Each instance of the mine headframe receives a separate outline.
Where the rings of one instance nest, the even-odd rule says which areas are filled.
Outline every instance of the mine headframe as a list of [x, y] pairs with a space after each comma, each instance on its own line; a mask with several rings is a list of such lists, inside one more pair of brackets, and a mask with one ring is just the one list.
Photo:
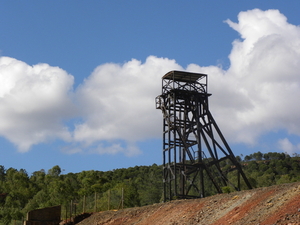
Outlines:
[[[228, 186], [236, 190], [241, 190], [241, 184], [247, 188], [251, 189], [251, 186], [240, 165], [221, 132], [209, 110], [208, 98], [211, 94], [207, 93], [207, 75], [203, 74], [178, 71], [170, 71], [162, 77], [162, 94], [156, 97], [156, 108], [161, 110], [163, 114], [163, 173], [164, 201], [175, 199], [190, 198], [198, 198], [208, 196], [212, 189], [215, 189], [216, 193], [222, 193], [222, 187]], [[221, 168], [223, 164], [227, 164], [227, 169]], [[228, 174], [231, 174], [229, 180]]]

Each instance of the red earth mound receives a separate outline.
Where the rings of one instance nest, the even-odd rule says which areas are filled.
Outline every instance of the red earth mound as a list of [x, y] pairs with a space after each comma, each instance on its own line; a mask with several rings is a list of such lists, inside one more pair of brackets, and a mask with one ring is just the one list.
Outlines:
[[94, 213], [88, 218], [79, 223], [79, 225], [123, 225], [127, 224], [146, 225], [152, 224], [159, 225], [185, 225], [201, 224], [206, 225], [210, 224], [217, 225], [225, 225], [229, 224], [233, 225], [244, 225], [248, 224], [263, 225], [283, 224], [292, 225], [300, 224], [300, 182], [294, 183], [286, 184], [238, 192], [234, 192], [229, 194], [221, 194], [200, 199], [186, 200], [178, 200], [165, 203], [161, 203], [148, 206], [132, 208], [116, 211], [107, 211]]

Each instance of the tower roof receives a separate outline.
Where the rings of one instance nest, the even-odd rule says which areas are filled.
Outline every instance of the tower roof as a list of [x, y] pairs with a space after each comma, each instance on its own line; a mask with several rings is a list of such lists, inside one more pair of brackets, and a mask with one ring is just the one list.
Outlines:
[[161, 78], [163, 79], [167, 79], [176, 81], [187, 82], [195, 82], [200, 79], [207, 76], [206, 74], [196, 73], [187, 72], [183, 71], [170, 71]]

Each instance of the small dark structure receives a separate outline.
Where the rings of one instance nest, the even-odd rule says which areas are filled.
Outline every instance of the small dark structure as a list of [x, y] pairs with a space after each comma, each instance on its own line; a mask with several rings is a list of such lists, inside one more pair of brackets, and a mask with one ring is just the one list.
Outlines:
[[0, 198], [5, 199], [8, 194], [9, 193], [0, 193]]
[[6, 198], [8, 194], [9, 193], [0, 193], [0, 203], [4, 203]]
[[[170, 71], [162, 77], [162, 94], [156, 97], [156, 108], [162, 110], [163, 116], [163, 173], [164, 195], [164, 201], [181, 198], [194, 198], [205, 197], [206, 193], [205, 188], [209, 189], [212, 185], [218, 193], [222, 193], [222, 187], [227, 186], [231, 186], [236, 190], [241, 190], [241, 184], [240, 177], [242, 177], [245, 186], [251, 189], [251, 186], [242, 169], [216, 123], [212, 115], [209, 110], [208, 97], [212, 95], [207, 92], [207, 75], [203, 74], [178, 71]], [[236, 184], [228, 180], [228, 173], [236, 170]], [[230, 164], [230, 170], [226, 171], [222, 170], [220, 164], [223, 160]], [[204, 184], [205, 177], [211, 181], [210, 184]]]
[[59, 225], [59, 224], [61, 220], [61, 206], [59, 205], [60, 206], [56, 206], [39, 209], [33, 210], [28, 212], [26, 222], [25, 220], [24, 225]]

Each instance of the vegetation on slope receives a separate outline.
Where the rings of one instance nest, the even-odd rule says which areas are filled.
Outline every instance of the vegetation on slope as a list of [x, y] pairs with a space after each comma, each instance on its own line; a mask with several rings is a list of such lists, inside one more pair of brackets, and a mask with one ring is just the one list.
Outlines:
[[[84, 210], [83, 207], [87, 209], [92, 209], [96, 206], [98, 210], [116, 209], [120, 206], [121, 190], [124, 189], [124, 207], [142, 206], [160, 202], [162, 197], [162, 167], [155, 164], [151, 166], [137, 166], [124, 169], [119, 169], [104, 172], [91, 170], [78, 173], [61, 174], [61, 169], [58, 165], [46, 172], [43, 170], [37, 171], [30, 175], [23, 169], [17, 170], [13, 168], [6, 169], [0, 165], [0, 193], [7, 193], [7, 195], [0, 195], [0, 224], [8, 224], [13, 220], [21, 220], [27, 212], [34, 209], [57, 205], [69, 206], [70, 200], [77, 204], [77, 208], [78, 212]], [[237, 158], [243, 166], [244, 171], [253, 187], [264, 187], [279, 184], [300, 181], [300, 159], [299, 155], [290, 156], [284, 153], [280, 153], [272, 152], [264, 154], [259, 152], [245, 156], [243, 160], [239, 155]], [[224, 171], [229, 170], [231, 166], [229, 162], [222, 161], [221, 166]], [[211, 195], [215, 194], [214, 188], [208, 189], [210, 192], [206, 195]], [[229, 177], [229, 179], [235, 179], [235, 177]], [[93, 199], [97, 199], [97, 205]], [[230, 191], [224, 187], [223, 190]]]

